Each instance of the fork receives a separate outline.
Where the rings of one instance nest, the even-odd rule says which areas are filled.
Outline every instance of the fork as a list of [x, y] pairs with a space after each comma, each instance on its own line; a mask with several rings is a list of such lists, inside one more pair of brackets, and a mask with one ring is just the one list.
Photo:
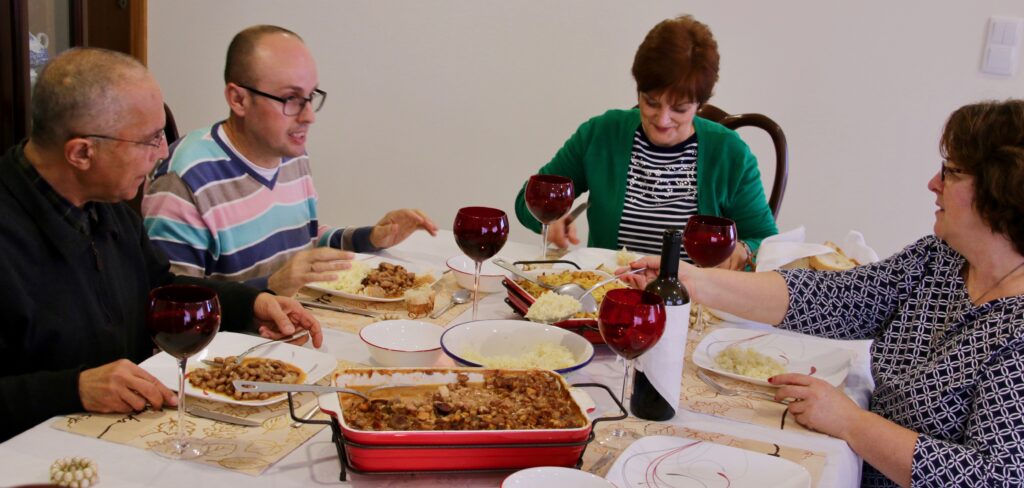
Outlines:
[[774, 395], [764, 391], [744, 389], [734, 389], [723, 386], [713, 379], [702, 370], [698, 370], [697, 373], [698, 378], [708, 385], [719, 394], [725, 396], [754, 396], [766, 400], [787, 405], [791, 402], [788, 400], [776, 400]]
[[[271, 340], [259, 343], [251, 347], [239, 354], [235, 356], [237, 362], [241, 362], [243, 358], [262, 347], [273, 343], [282, 342], [290, 342], [309, 335], [309, 330], [303, 330], [290, 336]], [[223, 363], [220, 363], [206, 359], [200, 361], [208, 366], [219, 367], [223, 366]]]

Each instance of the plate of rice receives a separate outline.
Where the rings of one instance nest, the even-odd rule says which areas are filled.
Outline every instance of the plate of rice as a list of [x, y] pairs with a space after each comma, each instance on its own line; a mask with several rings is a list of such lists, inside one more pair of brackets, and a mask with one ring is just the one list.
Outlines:
[[377, 256], [362, 254], [357, 254], [349, 269], [336, 272], [337, 277], [334, 281], [309, 283], [306, 287], [325, 293], [355, 300], [379, 302], [398, 302], [403, 300], [407, 290], [430, 286], [439, 281], [440, 273], [430, 267], [412, 263], [389, 261]]
[[736, 328], [721, 328], [708, 333], [695, 348], [691, 359], [697, 366], [731, 378], [763, 386], [777, 386], [767, 382], [769, 377], [785, 373], [799, 373], [818, 377], [835, 386], [841, 385], [847, 376], [853, 355], [851, 351], [837, 347], [830, 341], [809, 336], [794, 336], [756, 330]]
[[442, 350], [459, 365], [503, 369], [547, 369], [563, 374], [585, 367], [592, 360], [594, 353], [593, 345], [582, 337], [559, 327], [518, 320], [479, 320], [451, 326], [441, 337]]

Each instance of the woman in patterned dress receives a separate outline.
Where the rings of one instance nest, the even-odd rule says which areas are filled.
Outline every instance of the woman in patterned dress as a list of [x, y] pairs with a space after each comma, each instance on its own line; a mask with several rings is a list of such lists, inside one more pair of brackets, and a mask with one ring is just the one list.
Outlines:
[[[679, 275], [694, 300], [747, 318], [801, 332], [834, 339], [872, 339], [872, 374], [876, 385], [868, 412], [861, 409], [838, 389], [815, 377], [783, 373], [768, 380], [780, 387], [775, 397], [797, 399], [787, 407], [800, 424], [844, 440], [865, 460], [862, 486], [1024, 486], [1024, 100], [970, 104], [955, 111], [947, 121], [941, 141], [942, 167], [927, 184], [936, 197], [934, 235], [924, 237], [888, 259], [845, 272], [785, 271], [753, 274], [699, 269], [681, 263]], [[651, 278], [659, 260], [650, 257], [633, 266], [648, 265], [647, 276], [633, 281], [638, 285]]]
[[[647, 35], [635, 55], [632, 72], [637, 84], [638, 107], [630, 110], [610, 110], [585, 122], [538, 173], [563, 175], [573, 180], [577, 197], [589, 190], [588, 246], [612, 249], [623, 248], [651, 254], [660, 254], [663, 230], [684, 227], [691, 214], [721, 215], [735, 220], [740, 244], [722, 267], [737, 269], [744, 266], [763, 238], [779, 232], [765, 197], [755, 156], [735, 132], [714, 122], [696, 116], [698, 108], [709, 100], [718, 77], [719, 55], [716, 42], [707, 26], [686, 15], [660, 22]], [[575, 226], [564, 217], [549, 226], [549, 241], [562, 248], [579, 243]], [[538, 232], [541, 226], [525, 206], [525, 184], [516, 201], [516, 215], [523, 225]]]

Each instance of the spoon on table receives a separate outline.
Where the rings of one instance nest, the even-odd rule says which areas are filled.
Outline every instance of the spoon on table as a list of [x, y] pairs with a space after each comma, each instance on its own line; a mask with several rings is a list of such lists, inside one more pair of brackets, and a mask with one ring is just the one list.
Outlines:
[[451, 299], [447, 305], [429, 315], [430, 319], [436, 319], [455, 305], [467, 303], [471, 301], [471, 291], [466, 289], [461, 289], [456, 291], [452, 294]]
[[556, 286], [549, 285], [527, 275], [514, 266], [513, 264], [502, 258], [496, 258], [491, 261], [501, 267], [511, 272], [517, 276], [533, 283], [541, 287], [552, 291], [557, 294], [570, 296], [579, 300], [583, 295], [585, 291], [582, 286], [576, 283], [568, 283]]

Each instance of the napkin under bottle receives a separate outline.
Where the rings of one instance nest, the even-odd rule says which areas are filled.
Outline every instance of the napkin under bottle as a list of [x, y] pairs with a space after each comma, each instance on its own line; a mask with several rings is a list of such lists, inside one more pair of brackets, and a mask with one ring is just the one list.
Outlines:
[[659, 340], [649, 351], [637, 358], [635, 366], [638, 371], [642, 371], [650, 383], [664, 399], [668, 400], [674, 411], [678, 411], [681, 389], [681, 382], [689, 323], [691, 305], [688, 303], [683, 305], [666, 307], [666, 325], [662, 336]]

